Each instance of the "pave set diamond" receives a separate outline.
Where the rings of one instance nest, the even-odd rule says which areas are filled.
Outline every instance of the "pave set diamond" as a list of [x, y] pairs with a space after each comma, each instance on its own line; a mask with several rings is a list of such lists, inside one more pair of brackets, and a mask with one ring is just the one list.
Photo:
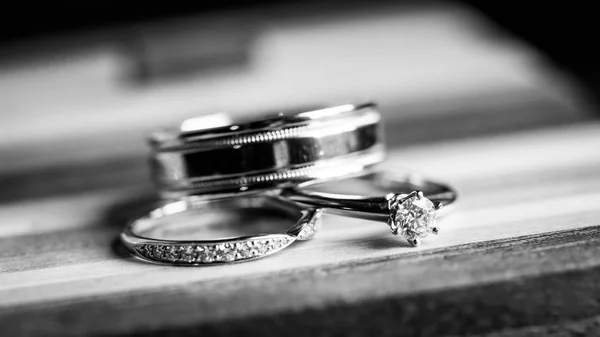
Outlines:
[[312, 239], [317, 232], [318, 231], [321, 224], [321, 220], [319, 215], [314, 217], [309, 221], [309, 222], [305, 224], [300, 232], [297, 237], [297, 239], [302, 241]]
[[142, 244], [135, 247], [136, 252], [145, 258], [161, 262], [181, 264], [205, 264], [219, 262], [231, 262], [245, 260], [265, 256], [284, 248], [293, 242], [295, 238], [285, 235], [271, 236], [267, 238], [257, 238], [234, 242], [207, 244]]

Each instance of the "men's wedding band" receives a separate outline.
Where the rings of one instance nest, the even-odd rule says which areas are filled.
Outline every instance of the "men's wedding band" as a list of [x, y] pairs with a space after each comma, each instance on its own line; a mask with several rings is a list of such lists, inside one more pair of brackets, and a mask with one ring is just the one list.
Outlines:
[[[320, 209], [301, 207], [298, 204], [265, 194], [256, 194], [233, 198], [209, 200], [192, 197], [185, 198], [175, 201], [165, 201], [156, 206], [144, 215], [132, 221], [126, 225], [120, 236], [121, 241], [134, 256], [153, 263], [173, 265], [190, 266], [248, 261], [264, 257], [280, 251], [297, 240], [308, 240], [315, 234], [320, 225], [320, 218], [322, 213]], [[158, 226], [164, 226], [162, 221], [166, 217], [190, 211], [209, 211], [220, 210], [229, 213], [251, 208], [282, 215], [296, 223], [284, 232], [278, 233], [234, 237], [212, 240], [168, 240], [146, 236], [148, 231]], [[198, 217], [199, 226], [202, 226], [203, 217]], [[241, 229], [245, 224], [240, 224]]]
[[[399, 177], [381, 172], [362, 177], [377, 186], [391, 192], [382, 196], [369, 196], [327, 193], [300, 186], [283, 190], [280, 196], [306, 205], [328, 209], [340, 215], [387, 222], [394, 236], [400, 234], [411, 244], [417, 246], [420, 241], [431, 233], [438, 234], [440, 229], [436, 224], [438, 214], [443, 207], [453, 204], [457, 197], [457, 191], [445, 184], [428, 180], [416, 175], [408, 175]], [[321, 187], [326, 187], [328, 183], [324, 183]], [[445, 212], [448, 208], [444, 207]]]
[[380, 122], [381, 116], [373, 103], [356, 105], [350, 104], [289, 114], [279, 114], [275, 117], [246, 123], [233, 123], [228, 119], [216, 121], [217, 127], [206, 121], [220, 116], [211, 116], [185, 121], [180, 130], [165, 130], [154, 133], [149, 140], [152, 148], [152, 175], [163, 197], [170, 198], [194, 195], [205, 195], [217, 197], [238, 195], [245, 192], [253, 192], [294, 186], [303, 183], [364, 174], [370, 168], [384, 159], [384, 147]]

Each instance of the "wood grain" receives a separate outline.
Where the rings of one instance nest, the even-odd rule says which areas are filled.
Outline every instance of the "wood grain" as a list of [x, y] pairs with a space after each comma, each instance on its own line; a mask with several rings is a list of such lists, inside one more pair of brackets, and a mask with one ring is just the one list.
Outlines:
[[[600, 288], [595, 280], [600, 270], [598, 227], [589, 227], [576, 231], [556, 232], [432, 250], [374, 261], [369, 260], [307, 270], [297, 270], [258, 277], [189, 284], [182, 288], [164, 288], [157, 292], [130, 293], [125, 298], [117, 295], [58, 302], [34, 307], [14, 307], [0, 311], [1, 323], [16, 328], [15, 332], [51, 333], [48, 327], [67, 316], [69, 325], [60, 325], [55, 334], [84, 334], [90, 332], [91, 323], [101, 318], [114, 324], [92, 328], [94, 332], [109, 333], [134, 331], [154, 334], [203, 332], [218, 335], [234, 335], [247, 331], [262, 335], [280, 335], [289, 330], [299, 334], [326, 331], [330, 334], [353, 334], [376, 333], [380, 335], [396, 335], [398, 331], [428, 335], [479, 333], [501, 328], [549, 324], [588, 317], [599, 313]], [[36, 317], [37, 324], [29, 324], [31, 317]], [[123, 311], [123, 300], [129, 304]], [[327, 319], [316, 319], [327, 314]]]
[[[453, 215], [441, 220], [442, 235], [427, 240], [422, 247], [412, 248], [389, 234], [385, 224], [326, 215], [324, 228], [316, 240], [297, 244], [275, 256], [250, 263], [202, 268], [182, 268], [148, 265], [125, 255], [116, 241], [120, 227], [131, 212], [153, 198], [150, 185], [107, 186], [103, 189], [4, 203], [0, 209], [0, 303], [0, 327], [5, 335], [116, 335], [132, 333], [162, 335], [203, 332], [218, 335], [236, 335], [249, 331], [262, 335], [280, 335], [292, 330], [296, 334], [359, 335], [363, 334], [394, 335], [398, 333], [426, 335], [478, 335], [519, 333], [524, 336], [529, 331], [554, 331], [552, 327], [582, 324], [593, 330], [593, 317], [600, 315], [600, 292], [595, 282], [600, 268], [598, 237], [600, 222], [600, 148], [590, 145], [556, 156], [562, 149], [600, 142], [600, 125], [583, 125], [498, 137], [407, 147], [393, 151], [386, 166], [393, 171], [408, 166], [453, 182], [462, 196]], [[401, 165], [408, 156], [419, 166]]]

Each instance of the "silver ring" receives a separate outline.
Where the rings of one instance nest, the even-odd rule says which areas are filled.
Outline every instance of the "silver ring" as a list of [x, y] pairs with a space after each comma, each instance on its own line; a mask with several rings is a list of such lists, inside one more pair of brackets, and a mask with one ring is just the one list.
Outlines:
[[[320, 225], [321, 209], [301, 207], [295, 203], [265, 194], [259, 194], [234, 198], [212, 200], [200, 199], [192, 197], [174, 201], [166, 201], [156, 205], [142, 216], [128, 223], [123, 230], [120, 237], [121, 241], [133, 255], [150, 262], [172, 265], [191, 266], [248, 261], [264, 257], [280, 251], [297, 240], [307, 240], [313, 237]], [[257, 209], [268, 212], [274, 212], [296, 222], [284, 232], [280, 233], [233, 237], [209, 240], [168, 240], [146, 236], [145, 232], [165, 225], [160, 223], [167, 217], [194, 210], [199, 211], [207, 211], [222, 210], [226, 212], [236, 212], [242, 209]], [[198, 217], [197, 221], [203, 222], [204, 217]]]
[[367, 170], [384, 159], [384, 148], [380, 121], [381, 117], [373, 103], [357, 105], [345, 105], [302, 112], [288, 115], [279, 114], [275, 117], [247, 123], [233, 123], [224, 115], [214, 124], [207, 123], [206, 118], [218, 119], [219, 115], [184, 121], [181, 130], [160, 131], [153, 134], [150, 139], [152, 150], [152, 175], [163, 197], [174, 198], [192, 195], [203, 195], [213, 197], [224, 197], [238, 195], [245, 192], [254, 192], [293, 186], [310, 181], [318, 181], [363, 174]]
[[[372, 220], [385, 221], [394, 235], [400, 234], [413, 246], [419, 245], [420, 241], [431, 233], [438, 234], [439, 230], [436, 221], [443, 206], [448, 206], [456, 201], [457, 193], [454, 189], [445, 184], [424, 179], [416, 175], [407, 175], [400, 177], [387, 173], [377, 173], [362, 177], [376, 186], [392, 192], [381, 196], [369, 196], [331, 193], [314, 190], [315, 186], [309, 189], [301, 185], [295, 188], [289, 188], [282, 191], [280, 196], [303, 204], [332, 210], [335, 214]], [[321, 189], [331, 187], [333, 182], [320, 185]], [[445, 212], [449, 209], [444, 207]]]

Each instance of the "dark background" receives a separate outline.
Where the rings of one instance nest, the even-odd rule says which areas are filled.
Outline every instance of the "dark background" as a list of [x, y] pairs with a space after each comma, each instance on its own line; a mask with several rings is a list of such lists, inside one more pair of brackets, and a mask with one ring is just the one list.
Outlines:
[[[104, 1], [100, 2], [60, 1], [47, 2], [35, 1], [24, 1], [5, 3], [0, 11], [0, 54], [31, 40], [41, 39], [54, 36], [131, 26], [140, 23], [150, 22], [190, 15], [222, 16], [232, 12], [266, 12], [277, 8], [285, 10], [286, 6], [292, 6], [288, 15], [309, 15], [313, 12], [332, 11], [385, 4], [387, 1], [369, 1], [368, 3], [356, 1], [308, 1], [302, 3], [302, 9], [298, 10], [297, 2], [286, 0], [264, 0], [258, 1], [242, 0], [181, 2]], [[492, 21], [540, 50], [560, 67], [574, 73], [593, 93], [598, 86], [599, 79], [598, 62], [600, 54], [594, 43], [599, 26], [596, 9], [592, 2], [512, 2], [463, 0], [462, 2], [480, 11]]]

